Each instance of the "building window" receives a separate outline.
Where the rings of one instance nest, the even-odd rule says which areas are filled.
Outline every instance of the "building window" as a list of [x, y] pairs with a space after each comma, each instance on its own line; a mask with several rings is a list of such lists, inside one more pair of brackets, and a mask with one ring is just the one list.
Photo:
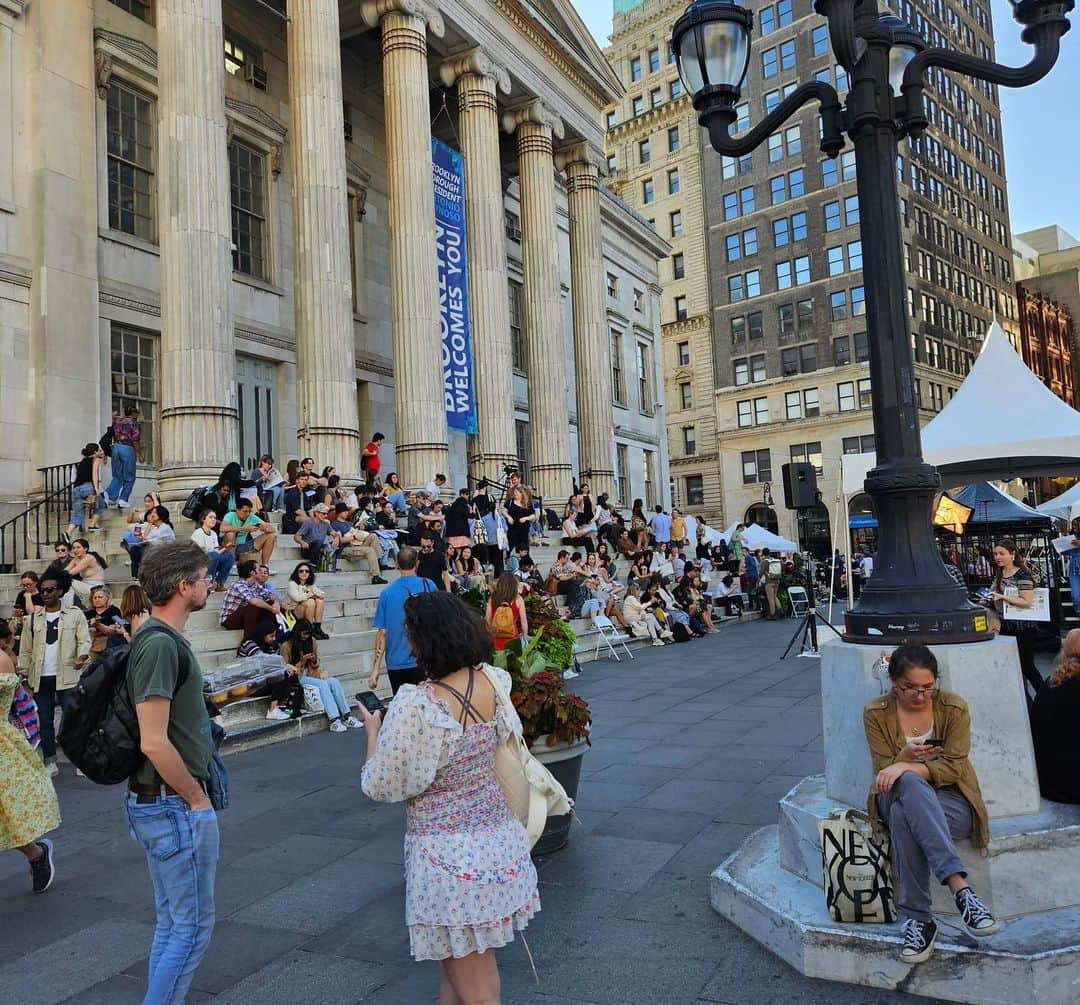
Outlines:
[[633, 293], [633, 306], [635, 311], [640, 313], [644, 311], [644, 299], [645, 295], [643, 290], [634, 288]]
[[762, 382], [766, 380], [766, 359], [764, 354], [757, 354], [750, 357], [751, 379], [752, 383]]
[[529, 474], [528, 431], [528, 421], [515, 419], [515, 437], [517, 457], [517, 465], [523, 481], [528, 485]]
[[607, 160], [607, 167], [609, 175], [617, 172], [617, 158], [615, 154], [609, 154]]
[[860, 218], [859, 205], [857, 195], [845, 197], [844, 202], [845, 225], [850, 226], [858, 223]]
[[841, 246], [827, 248], [827, 272], [830, 277], [844, 273], [844, 256], [842, 247]]
[[812, 299], [805, 299], [796, 302], [796, 317], [797, 327], [800, 332], [807, 332], [811, 330], [813, 326], [813, 303]]
[[838, 165], [836, 159], [826, 159], [821, 161], [822, 186], [826, 187], [837, 183], [839, 178], [838, 171]]
[[678, 126], [668, 128], [667, 132], [668, 146], [669, 152], [678, 152], [681, 148], [681, 144], [680, 131]]
[[226, 30], [223, 38], [225, 71], [230, 74], [246, 80], [258, 89], [264, 91], [268, 89], [266, 72], [262, 66], [260, 53], [245, 40]]
[[851, 317], [856, 317], [865, 315], [865, 296], [864, 287], [860, 286], [850, 289], [851, 307]]
[[686, 410], [692, 408], [693, 401], [692, 386], [689, 382], [679, 384], [681, 409]]
[[779, 334], [781, 338], [795, 334], [795, 320], [794, 305], [790, 303], [778, 305], [778, 326]]
[[864, 362], [869, 360], [869, 346], [868, 337], [866, 332], [858, 332], [854, 333], [855, 362]]
[[675, 317], [676, 321], [684, 321], [688, 318], [687, 297], [684, 295], [675, 296], [674, 303]]
[[690, 354], [690, 345], [688, 341], [684, 341], [677, 344], [677, 355], [678, 365], [683, 366], [689, 366], [691, 357]]
[[798, 420], [803, 417], [802, 404], [802, 397], [799, 391], [785, 392], [785, 411], [786, 419], [790, 421]]
[[680, 252], [673, 255], [671, 259], [672, 265], [672, 275], [675, 280], [683, 279], [685, 276], [685, 262], [683, 253]]
[[847, 259], [847, 268], [852, 271], [862, 269], [862, 254], [861, 241], [849, 242], [846, 247]]
[[654, 486], [654, 473], [653, 452], [649, 450], [642, 450], [643, 483], [645, 503], [647, 508], [650, 509], [655, 505]]
[[848, 381], [837, 384], [838, 401], [838, 408], [840, 412], [847, 412], [856, 410], [855, 385], [853, 381]]
[[794, 444], [790, 446], [790, 459], [792, 463], [808, 463], [812, 464], [817, 475], [823, 475], [821, 444], [819, 440], [801, 444]]
[[857, 383], [859, 406], [861, 408], [868, 408], [872, 407], [872, 400], [871, 383], [869, 378], [860, 378]]
[[745, 451], [741, 454], [743, 477], [743, 484], [749, 484], [766, 482], [772, 480], [770, 452], [767, 448], [761, 450]]
[[622, 333], [613, 329], [610, 334], [611, 372], [613, 401], [617, 404], [625, 407], [626, 400], [625, 375], [623, 365], [623, 357], [624, 345]]
[[113, 415], [123, 415], [128, 407], [137, 407], [141, 415], [141, 443], [144, 460], [149, 464], [156, 464], [157, 381], [156, 376], [156, 337], [143, 331], [114, 323], [111, 329], [111, 351], [110, 355], [111, 381], [111, 409]]
[[654, 109], [659, 107], [663, 102], [662, 88], [654, 88], [649, 91], [650, 103], [650, 107]]
[[815, 27], [812, 32], [812, 55], [815, 57], [823, 55], [828, 51], [829, 46], [827, 25], [822, 24]]
[[640, 140], [638, 144], [639, 163], [643, 165], [649, 163], [651, 158], [650, 147], [650, 142], [648, 138]]
[[842, 438], [842, 449], [844, 454], [873, 453], [876, 449], [875, 441], [872, 433], [867, 435], [846, 437]]
[[617, 444], [616, 449], [617, 470], [616, 475], [618, 492], [620, 500], [627, 504], [630, 500], [628, 446], [624, 444]]
[[820, 415], [820, 402], [818, 388], [810, 388], [803, 391], [803, 400], [804, 414], [806, 418], [813, 418]]
[[644, 111], [644, 100], [643, 96], [639, 95], [632, 98], [632, 115], [635, 117], [642, 115]]
[[685, 456], [693, 456], [696, 452], [696, 438], [695, 429], [693, 426], [683, 427], [683, 448]]
[[831, 320], [835, 322], [846, 319], [847, 315], [847, 298], [844, 290], [832, 292], [830, 295], [830, 302]]
[[749, 337], [751, 341], [760, 340], [763, 338], [763, 314], [760, 310], [747, 315], [747, 325]]
[[678, 194], [680, 190], [680, 178], [678, 168], [667, 171], [667, 175], [668, 195]]
[[606, 128], [609, 130], [613, 129], [617, 123], [617, 110], [608, 110], [606, 118]]
[[703, 476], [699, 475], [694, 475], [685, 477], [685, 503], [687, 507], [696, 506], [702, 506], [704, 501]]
[[630, 82], [636, 82], [642, 80], [642, 61], [639, 56], [631, 57], [630, 64]]
[[128, 87], [112, 82], [109, 86], [106, 99], [109, 227], [149, 241], [154, 240], [153, 105], [150, 99]]
[[733, 345], [739, 345], [745, 342], [746, 336], [746, 324], [745, 317], [740, 316], [731, 318], [731, 341]]
[[660, 54], [658, 48], [654, 48], [648, 51], [648, 58], [649, 72], [652, 73], [658, 72], [660, 68]]
[[841, 219], [840, 203], [836, 200], [823, 204], [824, 227], [827, 232], [838, 230], [842, 226]]
[[681, 237], [683, 234], [682, 216], [681, 211], [675, 211], [670, 213], [670, 231], [673, 238]]
[[653, 179], [649, 178], [642, 182], [642, 198], [644, 204], [649, 204], [653, 202], [655, 197]]
[[653, 407], [651, 360], [650, 347], [645, 343], [637, 343], [637, 373], [639, 410], [644, 413], [651, 414]]
[[127, 12], [146, 22], [150, 22], [150, 0], [110, 0], [115, 5]]
[[615, 274], [607, 273], [606, 276], [606, 285], [608, 297], [617, 297], [618, 293], [618, 278]]
[[522, 284], [509, 280], [508, 288], [510, 328], [512, 355], [512, 368], [523, 375], [526, 371], [525, 351], [522, 327], [522, 301], [523, 289]]
[[683, 94], [681, 80], [677, 78], [670, 82], [669, 89], [669, 95], [671, 100], [675, 100]]
[[766, 425], [770, 421], [768, 398], [764, 396], [753, 399], [754, 417], [754, 425]]
[[264, 190], [264, 155], [240, 142], [232, 142], [228, 148], [230, 172], [233, 257], [234, 271], [260, 278], [266, 279], [266, 253], [265, 240], [266, 224]]
[[834, 366], [848, 365], [851, 361], [850, 341], [848, 336], [840, 336], [833, 339], [833, 362]]

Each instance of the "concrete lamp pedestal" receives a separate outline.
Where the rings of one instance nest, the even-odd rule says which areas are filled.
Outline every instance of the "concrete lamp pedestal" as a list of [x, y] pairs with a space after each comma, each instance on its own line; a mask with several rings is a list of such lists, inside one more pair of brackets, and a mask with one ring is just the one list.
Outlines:
[[972, 759], [990, 816], [991, 840], [985, 856], [963, 840], [958, 847], [973, 887], [989, 904], [1003, 926], [997, 936], [976, 940], [965, 931], [946, 888], [935, 888], [934, 909], [940, 930], [932, 960], [914, 967], [899, 962], [900, 925], [835, 924], [825, 911], [817, 822], [838, 806], [864, 809], [872, 774], [862, 723], [863, 705], [889, 688], [884, 659], [892, 647], [847, 644], [832, 638], [823, 644], [821, 664], [826, 774], [805, 779], [780, 801], [779, 825], [757, 831], [711, 875], [711, 901], [717, 911], [808, 976], [983, 1005], [1033, 1000], [1043, 1005], [1071, 1005], [1080, 999], [1080, 808], [1040, 800], [1017, 651], [1013, 639], [1000, 638], [989, 642], [934, 647], [944, 687], [966, 699], [972, 715]]

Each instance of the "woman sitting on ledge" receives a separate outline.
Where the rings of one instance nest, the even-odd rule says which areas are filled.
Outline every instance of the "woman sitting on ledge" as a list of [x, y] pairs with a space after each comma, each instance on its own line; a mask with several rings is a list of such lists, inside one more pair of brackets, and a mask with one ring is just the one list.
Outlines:
[[962, 921], [973, 936], [989, 936], [998, 931], [999, 924], [970, 887], [954, 841], [969, 837], [976, 848], [985, 848], [989, 838], [988, 816], [970, 758], [970, 715], [966, 704], [960, 696], [939, 689], [937, 660], [928, 646], [912, 643], [899, 646], [888, 663], [892, 691], [867, 703], [863, 713], [865, 733], [876, 775], [869, 794], [868, 811], [872, 819], [887, 826], [891, 840], [891, 854], [899, 879], [898, 911], [903, 921], [903, 945], [899, 960], [910, 964], [922, 963], [932, 955], [937, 928], [931, 913], [930, 873], [953, 893]]
[[1080, 629], [1073, 629], [1066, 635], [1054, 673], [1048, 682], [1049, 686], [1041, 690], [1035, 699], [1031, 714], [1031, 726], [1041, 794], [1050, 801], [1080, 805], [1080, 742], [1077, 735], [1077, 724], [1080, 720]]

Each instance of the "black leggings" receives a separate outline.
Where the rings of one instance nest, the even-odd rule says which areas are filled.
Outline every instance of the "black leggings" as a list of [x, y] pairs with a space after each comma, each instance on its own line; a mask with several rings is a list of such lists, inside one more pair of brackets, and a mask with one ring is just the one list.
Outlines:
[[1015, 638], [1018, 650], [1022, 676], [1033, 688], [1036, 695], [1045, 687], [1045, 681], [1037, 669], [1035, 662], [1035, 653], [1037, 638], [1037, 629], [1010, 629], [1002, 627], [1000, 635]]

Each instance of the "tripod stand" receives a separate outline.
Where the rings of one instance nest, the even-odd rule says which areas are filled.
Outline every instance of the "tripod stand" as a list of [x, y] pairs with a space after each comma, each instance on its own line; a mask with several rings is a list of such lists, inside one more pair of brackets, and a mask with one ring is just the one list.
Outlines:
[[818, 658], [820, 654], [818, 648], [817, 624], [818, 620], [840, 638], [840, 631], [818, 612], [812, 601], [796, 630], [783, 654], [780, 659], [786, 659], [799, 638], [800, 646], [797, 656], [807, 658]]

